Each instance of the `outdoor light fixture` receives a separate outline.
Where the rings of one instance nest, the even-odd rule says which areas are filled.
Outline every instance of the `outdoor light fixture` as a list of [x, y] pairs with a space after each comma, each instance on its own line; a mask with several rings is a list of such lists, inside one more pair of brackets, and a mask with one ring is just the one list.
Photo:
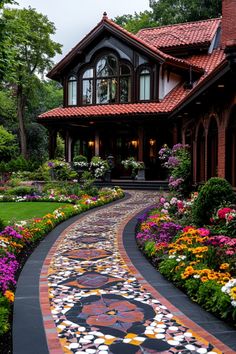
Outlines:
[[226, 86], [223, 84], [218, 84], [218, 86], [216, 87], [220, 88], [224, 88]]
[[149, 143], [152, 147], [153, 146], [156, 144], [156, 140], [155, 140], [151, 138], [149, 141]]
[[201, 105], [203, 103], [200, 101], [196, 101], [195, 105], [196, 104], [197, 105]]
[[131, 144], [134, 148], [137, 148], [138, 144], [138, 141], [137, 140], [133, 140], [132, 139]]
[[90, 140], [88, 141], [88, 145], [90, 148], [94, 147], [94, 143], [95, 145], [94, 141]]

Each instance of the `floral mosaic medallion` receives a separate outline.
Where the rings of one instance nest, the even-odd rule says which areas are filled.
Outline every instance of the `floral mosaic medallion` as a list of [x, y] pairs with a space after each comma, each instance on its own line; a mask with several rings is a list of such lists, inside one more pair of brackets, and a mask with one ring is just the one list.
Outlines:
[[59, 284], [62, 285], [69, 286], [71, 287], [83, 289], [94, 289], [101, 288], [103, 289], [110, 286], [125, 281], [121, 278], [118, 278], [105, 275], [95, 272], [91, 271], [93, 272], [86, 272], [78, 277], [69, 279]]
[[78, 261], [83, 260], [96, 260], [108, 257], [108, 256], [112, 255], [112, 252], [105, 250], [101, 249], [85, 248], [80, 248], [76, 250], [72, 250], [68, 252], [66, 252], [62, 255], [68, 257], [69, 259], [78, 260]]
[[58, 243], [57, 248], [48, 270], [48, 282], [51, 311], [57, 330], [60, 343], [64, 353], [85, 354], [148, 354], [160, 353], [185, 354], [218, 354], [222, 353], [207, 341], [200, 338], [189, 328], [185, 326], [163, 305], [142, 287], [142, 285], [131, 272], [121, 257], [117, 244], [117, 236], [118, 230], [126, 218], [156, 203], [158, 192], [148, 193], [137, 191], [131, 193], [131, 198], [109, 206], [104, 210], [95, 210], [82, 218], [70, 228]]

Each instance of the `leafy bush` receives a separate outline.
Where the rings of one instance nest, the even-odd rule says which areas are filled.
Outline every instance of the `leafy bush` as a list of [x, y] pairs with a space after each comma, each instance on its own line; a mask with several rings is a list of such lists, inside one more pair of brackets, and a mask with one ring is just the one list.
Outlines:
[[214, 178], [209, 179], [201, 189], [193, 205], [193, 219], [196, 225], [201, 225], [209, 223], [209, 221], [215, 209], [219, 208], [222, 203], [232, 203], [235, 198], [233, 190], [231, 185], [224, 179], [216, 177], [212, 177]]
[[37, 193], [37, 189], [33, 187], [27, 186], [18, 186], [13, 188], [12, 188], [6, 191], [5, 194], [6, 195], [13, 195], [20, 196], [31, 195], [35, 193]]
[[5, 297], [4, 297], [0, 295], [0, 336], [6, 333], [10, 328], [9, 318], [10, 312], [10, 304]]

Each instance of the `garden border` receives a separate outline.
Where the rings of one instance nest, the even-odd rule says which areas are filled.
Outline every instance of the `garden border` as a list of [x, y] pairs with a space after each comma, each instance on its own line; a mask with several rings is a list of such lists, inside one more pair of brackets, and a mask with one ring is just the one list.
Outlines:
[[127, 265], [144, 288], [160, 301], [181, 321], [187, 326], [193, 330], [199, 335], [214, 345], [225, 354], [231, 354], [236, 351], [236, 342], [235, 329], [214, 316], [203, 309], [198, 305], [192, 302], [182, 291], [178, 289], [170, 282], [163, 277], [152, 265], [140, 251], [135, 240], [135, 229], [137, 222], [137, 218], [151, 208], [147, 208], [137, 214], [118, 230], [118, 244], [121, 255]]
[[[56, 226], [40, 243], [29, 257], [24, 266], [17, 282], [14, 305], [13, 316], [12, 336], [13, 354], [44, 354], [48, 353], [53, 354], [59, 354], [60, 352], [57, 345], [54, 345], [58, 343], [56, 328], [51, 326], [52, 316], [44, 314], [44, 309], [47, 311], [49, 307], [47, 282], [45, 278], [45, 271], [47, 270], [48, 256], [53, 248], [58, 239], [66, 230], [83, 217], [95, 210], [101, 209], [113, 204], [118, 203], [130, 198], [130, 194], [126, 193], [124, 197], [101, 206], [95, 207], [72, 217]], [[40, 296], [40, 292], [47, 292], [47, 305], [45, 302], [45, 296]], [[48, 337], [49, 343], [46, 342]]]

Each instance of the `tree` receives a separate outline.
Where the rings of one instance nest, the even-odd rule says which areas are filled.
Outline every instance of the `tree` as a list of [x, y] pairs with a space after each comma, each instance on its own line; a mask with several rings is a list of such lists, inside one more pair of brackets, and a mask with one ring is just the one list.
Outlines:
[[178, 23], [196, 21], [211, 18], [215, 18], [221, 16], [221, 8], [222, 0], [166, 0], [161, 0], [157, 1], [153, 0], [150, 0], [150, 6], [153, 11], [153, 20], [159, 22], [160, 25], [164, 25]]
[[138, 13], [140, 14], [135, 13], [135, 15], [127, 15], [119, 16], [115, 18], [115, 22], [131, 32], [136, 33], [142, 28], [153, 27], [177, 23], [196, 21], [211, 18], [219, 17], [221, 13], [222, 0], [157, 0], [150, 0], [149, 3], [151, 11], [146, 11]]
[[61, 45], [51, 40], [50, 36], [55, 33], [55, 27], [53, 23], [49, 21], [47, 17], [41, 14], [36, 12], [36, 10], [29, 7], [29, 9], [4, 9], [3, 16], [5, 23], [5, 29], [3, 39], [3, 47], [8, 48], [8, 52], [4, 54], [8, 57], [6, 61], [7, 69], [4, 74], [4, 81], [10, 84], [12, 88], [15, 92], [17, 109], [17, 118], [18, 122], [21, 151], [24, 158], [28, 158], [26, 130], [25, 125], [25, 107], [32, 96], [35, 88], [35, 84], [38, 80], [38, 76], [44, 74], [45, 70], [49, 70], [53, 64], [52, 59], [56, 53], [61, 53]]
[[6, 161], [10, 160], [10, 158], [14, 157], [17, 149], [16, 141], [15, 136], [7, 131], [3, 126], [0, 126], [0, 160], [2, 161]]

